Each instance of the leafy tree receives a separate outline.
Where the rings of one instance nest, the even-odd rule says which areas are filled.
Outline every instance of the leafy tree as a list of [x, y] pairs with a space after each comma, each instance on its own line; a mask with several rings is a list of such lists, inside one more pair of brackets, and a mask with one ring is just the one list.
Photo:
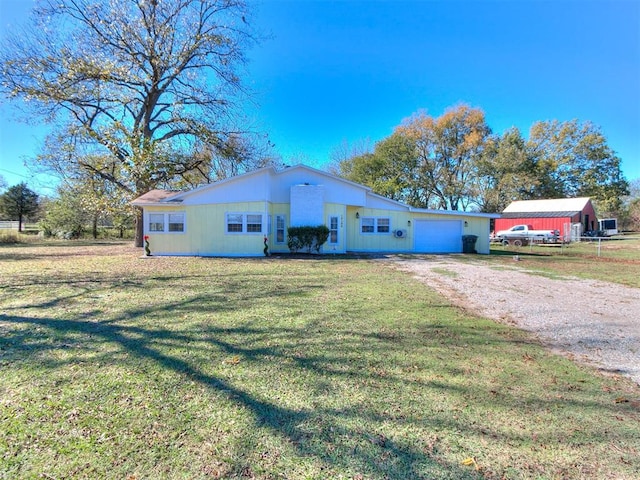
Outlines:
[[[111, 183], [131, 198], [153, 189], [195, 176], [201, 178], [219, 177], [249, 168], [254, 159], [244, 130], [234, 125], [234, 100], [245, 93], [240, 80], [239, 67], [244, 63], [244, 49], [255, 40], [247, 21], [248, 11], [243, 0], [156, 0], [142, 1], [120, 0], [42, 0], [34, 13], [34, 23], [30, 30], [14, 36], [0, 52], [0, 90], [7, 96], [28, 102], [33, 112], [57, 124], [50, 145], [64, 137], [67, 150], [65, 155], [42, 155], [39, 161], [57, 171], [83, 172]], [[142, 225], [138, 214], [136, 245], [142, 246]]]
[[417, 168], [417, 159], [413, 142], [400, 134], [394, 134], [375, 144], [373, 153], [365, 153], [340, 162], [338, 166], [338, 174], [348, 179], [371, 187], [374, 192], [392, 199], [405, 202], [416, 206], [420, 205], [420, 194], [414, 179]]
[[422, 207], [429, 203], [427, 199], [429, 192], [425, 190], [418, 180], [417, 175], [419, 167], [419, 159], [414, 142], [407, 137], [397, 132], [376, 144], [374, 156], [384, 160], [385, 168], [384, 174], [373, 185], [374, 189], [388, 197], [416, 207]]
[[629, 182], [629, 194], [622, 198], [622, 205], [620, 209], [611, 215], [612, 216], [617, 217], [619, 229], [631, 231], [640, 231], [640, 178], [637, 178]]
[[24, 182], [10, 188], [0, 196], [0, 213], [10, 220], [18, 220], [18, 231], [21, 232], [22, 228], [23, 219], [38, 212], [39, 204], [39, 199], [37, 194], [28, 188]]
[[453, 210], [465, 210], [474, 202], [474, 198], [477, 194], [476, 175], [477, 165], [483, 151], [486, 139], [491, 133], [482, 110], [463, 105], [448, 109], [441, 117], [434, 118], [423, 112], [417, 114], [404, 121], [402, 125], [395, 132], [406, 137], [415, 143], [418, 154], [419, 171], [417, 172], [421, 186], [427, 193], [425, 207]]
[[475, 202], [478, 194], [477, 169], [490, 130], [485, 121], [483, 111], [460, 105], [446, 111], [441, 117], [435, 118], [421, 112], [404, 121], [391, 135], [376, 144], [373, 153], [365, 153], [339, 161], [336, 173], [346, 178], [372, 187], [375, 192], [420, 208], [465, 209]]
[[[97, 238], [98, 233], [97, 228], [99, 222], [103, 222], [108, 219], [114, 222], [121, 231], [125, 228], [130, 228], [131, 221], [135, 216], [135, 211], [128, 203], [130, 198], [125, 190], [118, 188], [117, 184], [95, 173], [97, 169], [103, 168], [111, 162], [109, 157], [86, 154], [80, 159], [84, 164], [92, 166], [92, 170], [63, 170], [64, 164], [56, 162], [57, 158], [78, 154], [78, 147], [69, 143], [69, 139], [61, 138], [53, 143], [49, 137], [45, 148], [46, 154], [42, 154], [40, 158], [50, 162], [56, 175], [62, 179], [61, 185], [58, 189], [58, 197], [55, 201], [56, 208], [43, 224], [47, 230], [50, 225], [53, 230], [60, 232], [74, 232], [71, 236], [78, 236], [80, 232], [76, 227], [76, 222], [80, 222], [85, 227], [91, 224], [93, 237]], [[60, 203], [71, 206], [72, 210], [76, 210], [75, 216], [69, 216]], [[121, 174], [118, 170], [112, 169], [111, 174], [115, 179], [119, 179]], [[71, 222], [64, 221], [72, 218]]]
[[50, 201], [47, 206], [45, 215], [39, 225], [40, 229], [46, 237], [56, 236], [68, 239], [78, 238], [82, 236], [86, 225], [91, 221], [90, 216], [82, 209], [82, 200], [71, 191], [61, 187], [58, 192], [58, 198]]
[[1, 174], [0, 177], [0, 192], [2, 192], [6, 189], [8, 185], [5, 179]]
[[390, 136], [376, 144], [374, 150], [342, 159], [334, 169], [338, 175], [369, 186], [379, 194], [408, 203], [416, 207], [461, 210], [476, 208], [486, 212], [501, 212], [512, 200], [519, 200], [587, 196], [592, 198], [600, 213], [620, 215], [623, 206], [622, 199], [628, 190], [628, 184], [621, 172], [619, 159], [600, 130], [590, 122], [536, 122], [531, 129], [529, 139], [525, 140], [518, 129], [512, 128], [500, 136], [492, 135], [481, 110], [459, 105], [446, 111], [442, 116], [435, 118], [420, 112], [405, 120]]
[[640, 231], [640, 199], [634, 199], [630, 204], [628, 208], [628, 227], [634, 231]]
[[90, 227], [93, 238], [98, 238], [98, 224], [107, 222], [120, 229], [121, 237], [124, 229], [131, 226], [134, 213], [123, 197], [104, 190], [113, 188], [109, 183], [97, 178], [85, 178], [72, 181], [66, 181], [58, 188], [57, 197], [47, 204], [46, 213], [43, 219], [40, 223], [40, 227], [46, 236], [57, 236], [67, 238], [79, 238]]
[[478, 162], [477, 181], [478, 194], [477, 201], [480, 210], [484, 212], [500, 212], [514, 200], [524, 200], [536, 198], [538, 188], [540, 184], [540, 176], [534, 160], [527, 149], [526, 142], [517, 128], [511, 128], [504, 133], [502, 137], [492, 136], [487, 139], [483, 154]]
[[581, 123], [576, 120], [565, 122], [554, 121], [536, 122], [531, 129], [528, 147], [536, 162], [538, 172], [542, 181], [538, 188], [538, 198], [569, 197], [589, 196], [593, 199], [601, 212], [616, 212], [621, 206], [621, 198], [628, 193], [628, 184], [621, 171], [621, 160], [608, 145], [605, 137], [597, 126], [589, 122]]

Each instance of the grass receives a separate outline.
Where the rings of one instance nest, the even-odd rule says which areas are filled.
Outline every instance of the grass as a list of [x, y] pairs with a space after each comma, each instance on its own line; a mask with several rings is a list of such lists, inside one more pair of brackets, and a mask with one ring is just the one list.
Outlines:
[[[46, 242], [48, 244], [55, 244], [62, 243], [68, 246], [68, 241], [55, 236], [45, 239], [41, 236], [42, 232], [37, 224], [23, 224], [23, 232], [18, 232], [17, 229], [0, 228], [0, 245], [5, 244], [42, 244]], [[89, 242], [94, 243], [97, 241], [122, 241], [122, 238], [132, 240], [134, 233], [131, 229], [125, 229], [120, 237], [120, 230], [115, 227], [98, 227], [98, 228], [98, 240], [94, 239], [90, 228], [85, 229], [81, 239], [73, 241], [76, 243], [83, 242]]]
[[0, 229], [0, 245], [5, 244], [35, 243], [39, 241], [38, 237], [25, 233], [19, 232], [16, 230]]
[[603, 376], [544, 350], [524, 332], [461, 312], [416, 280], [376, 259], [257, 259], [139, 258], [140, 251], [121, 244], [85, 245], [1, 246], [0, 258], [0, 478], [121, 478], [456, 479], [637, 478], [640, 474], [640, 388], [619, 376]]
[[640, 234], [616, 237], [602, 242], [600, 246], [600, 256], [598, 256], [598, 241], [573, 243], [565, 246], [554, 245], [530, 246], [518, 248], [510, 247], [492, 246], [491, 255], [483, 257], [468, 257], [468, 261], [488, 262], [497, 266], [514, 266], [513, 256], [517, 254], [520, 261], [517, 266], [535, 271], [540, 274], [545, 274], [555, 278], [560, 277], [574, 277], [607, 281], [633, 287], [640, 289]]

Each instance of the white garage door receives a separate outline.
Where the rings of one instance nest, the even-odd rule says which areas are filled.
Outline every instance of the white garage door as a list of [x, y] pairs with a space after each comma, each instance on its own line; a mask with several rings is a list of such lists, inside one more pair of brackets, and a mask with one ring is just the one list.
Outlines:
[[458, 220], [416, 220], [414, 223], [414, 246], [415, 252], [424, 253], [462, 253], [462, 221]]

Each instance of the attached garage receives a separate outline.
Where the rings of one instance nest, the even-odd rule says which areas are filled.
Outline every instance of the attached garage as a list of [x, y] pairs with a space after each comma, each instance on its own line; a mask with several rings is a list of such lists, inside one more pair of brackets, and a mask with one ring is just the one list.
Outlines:
[[415, 220], [414, 239], [414, 251], [420, 253], [462, 253], [462, 248], [463, 222], [460, 220]]
[[[270, 166], [183, 192], [151, 191], [134, 200], [131, 204], [143, 209], [144, 235], [148, 237], [153, 255], [242, 256], [263, 256], [266, 252], [276, 254], [289, 252], [287, 227], [325, 224], [330, 229], [330, 237], [319, 252], [324, 254], [359, 253], [464, 253], [469, 245], [463, 238], [475, 238], [474, 249], [468, 253], [490, 254], [490, 220], [499, 218], [499, 214], [418, 208], [375, 194], [370, 188], [303, 165], [280, 169]], [[170, 217], [180, 218], [180, 231], [172, 230]]]

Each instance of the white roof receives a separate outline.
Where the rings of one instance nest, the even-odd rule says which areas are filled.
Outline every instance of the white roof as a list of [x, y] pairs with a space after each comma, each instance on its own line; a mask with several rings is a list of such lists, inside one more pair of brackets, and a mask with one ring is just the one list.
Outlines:
[[[356, 206], [397, 210], [405, 210], [414, 212], [463, 217], [500, 218], [500, 214], [495, 214], [448, 210], [436, 210], [416, 208], [395, 200], [373, 193], [372, 188], [305, 165], [297, 165], [278, 170], [274, 166], [270, 166], [201, 186], [189, 191], [179, 192], [171, 192], [159, 190], [154, 190], [133, 200], [131, 204], [139, 206], [165, 206], [183, 203], [185, 205], [189, 204], [189, 199], [210, 191], [214, 191], [230, 184], [239, 198], [235, 201], [256, 201], [249, 199], [251, 192], [254, 198], [266, 199], [267, 193], [261, 189], [261, 184], [250, 185], [247, 189], [247, 184], [243, 185], [239, 182], [246, 182], [253, 178], [264, 176], [277, 178], [291, 175], [295, 179], [295, 172], [301, 172], [306, 174], [299, 178], [305, 179], [307, 174], [311, 174], [318, 181], [324, 178], [327, 182], [332, 181], [347, 187], [352, 191], [361, 192], [356, 196], [347, 196], [348, 190], [342, 188], [335, 194], [340, 197], [341, 203], [350, 204]], [[230, 202], [229, 190], [225, 194], [225, 200]], [[198, 202], [211, 200], [201, 197]]]
[[581, 211], [590, 201], [590, 197], [580, 197], [578, 198], [548, 199], [540, 200], [535, 200], [515, 201], [505, 208], [503, 213], [521, 213], [544, 212], [566, 212]]

